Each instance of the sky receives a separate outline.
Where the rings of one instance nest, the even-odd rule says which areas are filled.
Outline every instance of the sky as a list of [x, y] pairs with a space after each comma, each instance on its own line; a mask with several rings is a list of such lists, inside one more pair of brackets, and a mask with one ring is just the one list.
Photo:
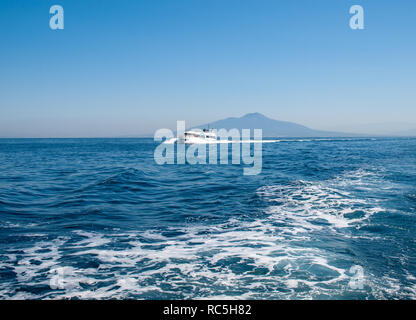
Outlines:
[[[190, 126], [257, 111], [275, 119], [296, 122], [315, 129], [340, 130], [358, 128], [371, 124], [396, 123], [397, 129], [403, 124], [416, 125], [416, 2], [407, 0], [134, 0], [109, 1], [105, 0], [1, 0], [0, 5], [0, 137], [116, 137], [151, 133], [160, 128], [174, 128], [177, 120], [184, 120]], [[364, 8], [365, 30], [352, 30], [349, 25], [351, 6], [357, 4]], [[51, 30], [49, 7], [57, 4], [64, 8], [64, 30]]]

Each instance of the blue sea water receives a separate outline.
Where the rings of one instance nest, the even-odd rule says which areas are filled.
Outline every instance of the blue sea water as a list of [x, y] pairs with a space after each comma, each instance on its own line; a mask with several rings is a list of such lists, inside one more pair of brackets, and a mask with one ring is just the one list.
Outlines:
[[256, 176], [243, 176], [242, 165], [157, 165], [152, 157], [156, 144], [152, 139], [0, 139], [0, 298], [5, 299], [59, 299], [63, 298], [88, 299], [194, 299], [217, 298], [246, 299], [416, 299], [416, 138], [378, 138], [374, 139], [288, 139], [263, 145], [263, 172]]

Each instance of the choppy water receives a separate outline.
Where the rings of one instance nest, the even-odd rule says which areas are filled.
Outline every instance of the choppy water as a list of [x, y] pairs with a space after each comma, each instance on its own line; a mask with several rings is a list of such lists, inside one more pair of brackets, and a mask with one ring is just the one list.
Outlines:
[[48, 139], [0, 140], [0, 297], [4, 299], [51, 298], [127, 298], [148, 299], [195, 298], [300, 299], [416, 299], [416, 139], [310, 139], [282, 141], [263, 145], [263, 172], [257, 176], [244, 176], [240, 165], [156, 165], [153, 158], [155, 143], [149, 139]]

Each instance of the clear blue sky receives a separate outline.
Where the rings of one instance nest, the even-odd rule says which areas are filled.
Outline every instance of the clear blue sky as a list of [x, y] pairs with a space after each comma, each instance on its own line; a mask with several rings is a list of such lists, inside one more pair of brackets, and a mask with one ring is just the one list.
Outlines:
[[[407, 0], [156, 0], [114, 1], [98, 0], [1, 0], [0, 8], [0, 137], [66, 137], [117, 136], [154, 132], [157, 128], [175, 126], [177, 120], [186, 120], [190, 126], [231, 116], [238, 116], [251, 112], [260, 112], [272, 118], [297, 122], [317, 129], [342, 128], [357, 124], [395, 121], [416, 123], [416, 2]], [[365, 12], [365, 30], [350, 30], [349, 25], [349, 7], [354, 4], [363, 5]], [[52, 31], [49, 27], [49, 8], [56, 3], [64, 7], [65, 30]]]

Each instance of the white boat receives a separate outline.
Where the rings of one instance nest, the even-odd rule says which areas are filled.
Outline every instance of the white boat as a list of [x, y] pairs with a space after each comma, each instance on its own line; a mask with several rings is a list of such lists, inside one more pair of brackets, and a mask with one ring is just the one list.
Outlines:
[[185, 131], [184, 135], [178, 139], [179, 144], [180, 143], [190, 144], [205, 143], [210, 143], [215, 142], [217, 141], [217, 137], [215, 133], [211, 130], [203, 129], [202, 131], [200, 130], [193, 130]]

